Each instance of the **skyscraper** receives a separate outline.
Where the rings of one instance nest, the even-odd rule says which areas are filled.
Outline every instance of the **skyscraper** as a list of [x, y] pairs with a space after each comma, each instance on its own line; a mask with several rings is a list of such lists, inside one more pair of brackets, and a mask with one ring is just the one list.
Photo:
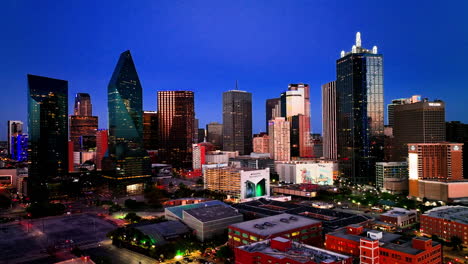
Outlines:
[[175, 167], [179, 167], [190, 168], [192, 163], [192, 145], [194, 138], [194, 122], [195, 118], [194, 103], [194, 93], [191, 91], [159, 91], [157, 95], [158, 125], [159, 160], [163, 163], [167, 163], [171, 164]]
[[410, 98], [401, 98], [392, 100], [392, 103], [387, 105], [387, 112], [388, 126], [393, 127], [394, 125], [394, 110], [395, 106], [405, 104], [415, 103], [421, 101], [421, 96], [419, 95], [414, 95]]
[[325, 158], [330, 159], [337, 160], [337, 127], [336, 96], [336, 81], [333, 81], [322, 85], [322, 126], [323, 148], [323, 154]]
[[30, 149], [29, 156], [30, 161], [29, 166], [28, 193], [32, 200], [39, 201], [47, 199], [48, 195], [47, 184], [53, 179], [61, 176], [67, 173], [68, 165], [67, 153], [68, 145], [68, 124], [67, 120], [68, 112], [68, 81], [27, 74], [28, 86], [28, 120]]
[[86, 93], [77, 93], [75, 97], [74, 111], [74, 115], [79, 116], [92, 116], [92, 107], [90, 95]]
[[223, 145], [223, 124], [217, 123], [219, 122], [212, 122], [206, 125], [207, 142], [209, 142], [213, 144], [216, 148], [217, 149], [222, 149]]
[[269, 121], [275, 118], [276, 117], [281, 117], [281, 113], [280, 98], [274, 98], [272, 99], [267, 99], [266, 102], [266, 131], [268, 131]]
[[12, 155], [14, 151], [12, 141], [15, 139], [12, 139], [23, 133], [23, 123], [22, 121], [10, 120], [8, 121], [7, 122], [7, 134], [8, 150], [8, 154]]
[[156, 150], [158, 147], [157, 143], [158, 137], [158, 121], [157, 112], [155, 111], [144, 111], [143, 116], [143, 144], [145, 149], [148, 150]]
[[302, 114], [298, 114], [290, 117], [287, 119], [290, 124], [290, 151], [291, 157], [304, 157], [309, 158], [313, 156], [313, 150], [312, 141], [310, 135], [310, 117]]
[[223, 93], [223, 150], [228, 151], [239, 151], [239, 154], [244, 155], [252, 153], [252, 94], [245, 91], [235, 90], [231, 90]]
[[441, 101], [437, 101], [431, 102], [426, 99], [419, 102], [399, 105], [394, 106], [394, 122], [393, 131], [395, 146], [394, 148], [395, 154], [393, 155], [394, 161], [405, 161], [408, 156], [408, 143], [437, 143], [446, 141], [445, 112], [445, 104]]
[[77, 93], [75, 97], [74, 111], [74, 115], [70, 116], [70, 123], [69, 121], [70, 128], [69, 132], [70, 136], [70, 139], [73, 143], [73, 151], [77, 152], [84, 151], [88, 151], [96, 147], [96, 140], [95, 136], [98, 125], [98, 116], [92, 116], [92, 107], [90, 95], [86, 93]]
[[96, 168], [98, 171], [102, 170], [102, 160], [105, 156], [108, 149], [108, 135], [109, 131], [106, 129], [100, 129], [96, 131], [96, 162], [95, 160]]
[[269, 152], [271, 158], [277, 161], [289, 161], [291, 157], [290, 146], [291, 148], [290, 139], [290, 125], [288, 121], [283, 117], [277, 117], [272, 120], [270, 120], [269, 125], [269, 130], [268, 132], [270, 140], [269, 141]]
[[267, 133], [263, 132], [259, 133], [261, 134], [254, 134], [253, 137], [253, 152], [256, 153], [269, 153], [269, 137]]
[[383, 88], [383, 54], [378, 54], [376, 45], [370, 51], [361, 46], [360, 32], [356, 36], [356, 44], [352, 46], [352, 51], [347, 53], [341, 51], [341, 56], [336, 63], [336, 69], [337, 77], [336, 82], [337, 104], [337, 135], [338, 157], [340, 164], [340, 174], [355, 183], [367, 183], [375, 181], [375, 162], [383, 159], [384, 113]]
[[142, 178], [151, 176], [151, 162], [147, 152], [143, 149], [143, 120], [142, 97], [142, 88], [138, 76], [130, 51], [126, 51], [121, 54], [108, 86], [109, 139], [108, 137], [109, 149], [109, 156], [113, 161], [114, 170], [108, 171], [103, 175], [108, 178], [120, 180]]

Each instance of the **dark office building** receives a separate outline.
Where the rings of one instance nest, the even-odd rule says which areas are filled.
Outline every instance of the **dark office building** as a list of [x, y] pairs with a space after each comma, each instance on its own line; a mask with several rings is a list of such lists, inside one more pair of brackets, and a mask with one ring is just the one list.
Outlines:
[[268, 131], [268, 122], [276, 117], [281, 117], [280, 98], [274, 98], [272, 99], [267, 99], [266, 102], [266, 131]]
[[196, 143], [201, 143], [205, 141], [206, 135], [206, 130], [203, 128], [198, 128], [197, 131], [197, 138], [198, 142]]
[[221, 124], [217, 122], [212, 122], [206, 125], [206, 130], [207, 142], [209, 142], [213, 144], [218, 150], [222, 149], [223, 145], [223, 124]]
[[28, 120], [30, 152], [28, 154], [30, 163], [29, 164], [28, 193], [32, 200], [37, 201], [46, 200], [48, 197], [48, 189], [47, 184], [58, 177], [66, 175], [68, 166], [68, 81], [33, 75], [27, 75], [28, 85]]
[[337, 142], [340, 176], [345, 177], [355, 183], [363, 184], [375, 181], [375, 162], [383, 160], [384, 113], [383, 88], [383, 55], [377, 53], [377, 47], [368, 50], [361, 47], [360, 32], [356, 37], [356, 45], [353, 45], [351, 53], [341, 52], [341, 58], [336, 61], [337, 71], [336, 87], [337, 99]]
[[395, 145], [394, 149], [395, 153], [393, 161], [405, 161], [408, 157], [408, 143], [437, 143], [446, 141], [445, 112], [445, 106], [444, 102], [440, 101], [429, 102], [426, 98], [422, 101], [408, 104], [396, 105], [394, 109], [394, 120], [393, 133]]
[[164, 163], [171, 164], [175, 167], [182, 168], [189, 168], [192, 164], [192, 147], [194, 136], [194, 124], [195, 120], [194, 103], [194, 93], [191, 91], [159, 91], [157, 99], [158, 119], [158, 126], [159, 162]]
[[142, 88], [130, 51], [126, 51], [121, 54], [108, 86], [108, 93], [109, 135], [108, 140], [109, 146], [108, 150], [109, 156], [108, 164], [113, 164], [106, 167], [103, 175], [108, 178], [121, 180], [132, 179], [143, 179], [151, 176], [151, 163], [150, 158], [143, 146], [143, 120], [142, 97]]
[[462, 146], [463, 154], [463, 158], [464, 178], [467, 179], [468, 177], [468, 124], [461, 123], [460, 121], [452, 121], [450, 122], [446, 122], [446, 140], [449, 142], [460, 143], [464, 143], [463, 148]]
[[290, 129], [290, 151], [291, 157], [298, 157], [311, 158], [313, 155], [313, 147], [311, 143], [310, 132], [310, 117], [301, 114], [289, 117], [288, 120], [290, 123], [291, 128]]
[[322, 85], [322, 125], [323, 147], [323, 156], [328, 159], [337, 160], [337, 133], [336, 128], [337, 122], [336, 99], [336, 83], [337, 82], [333, 81]]
[[144, 111], [143, 116], [143, 140], [144, 148], [147, 150], [156, 150], [158, 147], [157, 143], [158, 139], [158, 121], [157, 112], [155, 111]]
[[252, 94], [244, 91], [236, 90], [232, 90], [223, 93], [223, 150], [228, 151], [239, 151], [240, 155], [250, 154], [252, 151]]

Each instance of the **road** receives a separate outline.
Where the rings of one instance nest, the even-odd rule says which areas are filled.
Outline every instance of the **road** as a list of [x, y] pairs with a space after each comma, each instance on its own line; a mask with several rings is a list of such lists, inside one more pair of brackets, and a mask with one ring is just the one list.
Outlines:
[[159, 261], [138, 253], [122, 248], [118, 248], [113, 245], [109, 244], [105, 244], [101, 246], [84, 250], [84, 252], [92, 257], [94, 256], [105, 257], [109, 259], [113, 264], [150, 264], [159, 263]]

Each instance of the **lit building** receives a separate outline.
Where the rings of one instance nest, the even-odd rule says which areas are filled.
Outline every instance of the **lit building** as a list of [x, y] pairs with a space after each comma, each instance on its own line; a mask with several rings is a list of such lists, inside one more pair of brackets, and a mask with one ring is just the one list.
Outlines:
[[252, 94], [244, 91], [236, 90], [232, 90], [223, 93], [223, 150], [228, 151], [237, 151], [242, 155], [252, 153]]
[[337, 159], [337, 127], [336, 90], [336, 81], [333, 81], [322, 85], [322, 125], [323, 147], [323, 156], [328, 159]]
[[74, 115], [77, 116], [92, 116], [92, 107], [90, 95], [86, 93], [77, 93], [75, 97], [74, 111]]
[[158, 91], [158, 100], [157, 104], [158, 110], [158, 128], [159, 160], [163, 163], [171, 164], [175, 167], [183, 167], [187, 168], [191, 167], [192, 161], [192, 146], [195, 128], [194, 127], [195, 116], [194, 107], [194, 93], [191, 91]]
[[440, 206], [442, 207], [437, 207], [425, 212], [424, 214], [420, 216], [420, 231], [426, 234], [431, 235], [435, 235], [447, 241], [449, 241], [455, 236], [462, 240], [463, 244], [468, 245], [468, 207], [464, 206]]
[[[465, 124], [458, 121], [452, 121], [450, 122], [446, 122], [446, 141], [451, 142], [464, 143], [462, 150], [463, 150], [463, 166], [464, 168], [468, 168], [468, 150], [466, 149], [468, 145], [468, 124]], [[464, 178], [468, 180], [468, 174], [466, 169], [464, 172]]]
[[30, 146], [28, 155], [29, 159], [28, 193], [33, 201], [44, 200], [48, 199], [48, 189], [47, 185], [52, 179], [66, 175], [68, 168], [68, 100], [68, 81], [28, 74], [28, 114], [29, 144]]
[[269, 152], [272, 159], [280, 161], [287, 161], [291, 159], [290, 128], [290, 123], [283, 117], [277, 117], [271, 121], [270, 119], [268, 132], [270, 140], [269, 141]]
[[201, 171], [202, 169], [202, 165], [207, 163], [205, 158], [206, 154], [206, 150], [204, 145], [199, 143], [200, 144], [194, 144], [192, 145], [193, 153], [192, 169], [195, 171]]
[[275, 164], [276, 170], [279, 175], [279, 180], [288, 183], [296, 184], [299, 183], [305, 183], [321, 185], [333, 185], [333, 181], [337, 179], [338, 171], [338, 162], [331, 160], [299, 160], [295, 161], [283, 162], [278, 162]]
[[208, 168], [203, 171], [204, 188], [209, 190], [222, 192], [228, 195], [228, 197], [240, 200], [254, 197], [269, 196], [270, 194], [270, 175], [269, 168], [263, 169], [240, 168], [226, 167], [217, 167], [215, 168]]
[[96, 147], [95, 134], [98, 127], [98, 116], [92, 116], [92, 107], [90, 95], [86, 93], [77, 93], [75, 97], [74, 111], [74, 115], [70, 116], [69, 125], [70, 125], [69, 130], [70, 139], [73, 143], [73, 147], [74, 151], [88, 151]]
[[206, 125], [207, 142], [209, 142], [216, 146], [217, 149], [222, 149], [223, 145], [223, 125], [217, 122], [212, 122]]
[[281, 117], [281, 111], [280, 98], [274, 98], [270, 99], [267, 99], [266, 102], [266, 131], [268, 131], [268, 122], [276, 117]]
[[106, 129], [98, 129], [96, 132], [96, 158], [95, 162], [97, 170], [102, 170], [102, 160], [106, 154], [108, 149], [108, 130]]
[[384, 114], [383, 83], [383, 54], [378, 54], [376, 45], [370, 51], [362, 47], [359, 31], [356, 36], [356, 43], [352, 48], [351, 52], [346, 53], [342, 51], [341, 56], [336, 63], [336, 90], [337, 102], [337, 151], [340, 164], [340, 174], [354, 183], [365, 184], [375, 181], [375, 162], [383, 159]]
[[151, 160], [143, 146], [143, 120], [142, 97], [142, 87], [130, 51], [126, 51], [121, 54], [108, 86], [108, 107], [109, 121], [108, 151], [111, 164], [103, 174], [104, 177], [115, 180], [147, 180], [151, 175]]
[[361, 263], [367, 264], [390, 263], [406, 264], [415, 263], [419, 263], [438, 264], [442, 263], [442, 248], [441, 244], [424, 237], [414, 237], [410, 240], [405, 240], [401, 235], [385, 232], [365, 229], [361, 226], [357, 225], [351, 225], [343, 229], [329, 233], [325, 235], [325, 241], [326, 249], [337, 252], [354, 256], [359, 258]]
[[280, 102], [281, 110], [281, 116], [288, 118], [297, 115], [302, 115], [310, 117], [310, 86], [307, 84], [300, 83], [298, 84], [289, 84], [287, 91], [281, 94]]
[[262, 264], [271, 264], [269, 263], [284, 264], [298, 263], [305, 264], [319, 264], [323, 263], [332, 264], [351, 264], [354, 262], [352, 257], [340, 254], [320, 248], [310, 246], [281, 237], [277, 237], [269, 240], [256, 242], [251, 244], [238, 247], [234, 249], [236, 264], [249, 264], [253, 263]]
[[391, 224], [397, 227], [405, 227], [416, 223], [417, 221], [417, 211], [415, 210], [408, 210], [401, 208], [394, 207], [393, 209], [381, 214], [380, 217], [380, 221]]
[[13, 156], [13, 152], [17, 151], [16, 150], [14, 146], [12, 141], [19, 135], [23, 134], [23, 123], [22, 121], [12, 120], [8, 120], [7, 123], [7, 134], [8, 154], [12, 156]]
[[11, 146], [10, 153], [12, 159], [18, 161], [23, 162], [28, 160], [28, 135], [26, 134], [19, 134], [11, 137], [11, 143], [10, 141]]
[[311, 158], [313, 155], [313, 147], [311, 142], [310, 129], [310, 116], [306, 116], [301, 114], [297, 115], [287, 118], [290, 124], [290, 157], [300, 157]]
[[230, 156], [229, 154], [224, 152], [225, 151], [214, 151], [206, 153], [205, 158], [207, 164], [213, 164], [228, 163], [229, 161]]
[[165, 218], [169, 220], [177, 220], [182, 222], [194, 230], [194, 232], [198, 239], [202, 241], [202, 242], [215, 236], [222, 235], [228, 227], [229, 225], [241, 222], [243, 221], [243, 215], [229, 205], [217, 200], [210, 201], [165, 208]]
[[144, 111], [143, 114], [143, 144], [145, 149], [148, 150], [156, 150], [158, 147], [158, 121], [157, 112], [155, 111]]
[[301, 216], [283, 213], [276, 215], [252, 220], [239, 223], [229, 226], [228, 241], [228, 245], [231, 247], [236, 247], [268, 239], [272, 237], [282, 237], [306, 244], [319, 246], [322, 245], [322, 225], [320, 221]]
[[395, 105], [393, 112], [394, 112], [394, 119], [393, 134], [395, 142], [394, 150], [395, 152], [393, 161], [405, 161], [408, 156], [408, 144], [413, 143], [437, 143], [446, 141], [445, 112], [445, 106], [444, 102], [438, 100], [431, 102], [425, 99], [414, 103]]
[[262, 169], [269, 168], [271, 173], [275, 172], [275, 162], [272, 158], [271, 160], [269, 153], [252, 153], [249, 155], [243, 155], [231, 158], [229, 158], [229, 165], [236, 168], [241, 168]]
[[269, 135], [266, 133], [263, 132], [259, 134], [254, 134], [253, 139], [253, 152], [256, 153], [269, 153]]
[[376, 162], [376, 187], [393, 193], [397, 192], [398, 193], [408, 191], [408, 162]]

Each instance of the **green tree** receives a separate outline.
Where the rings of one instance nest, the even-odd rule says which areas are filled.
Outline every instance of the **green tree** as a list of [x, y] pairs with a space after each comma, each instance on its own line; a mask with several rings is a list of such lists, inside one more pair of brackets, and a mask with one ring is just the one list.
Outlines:
[[137, 222], [141, 221], [141, 217], [136, 214], [137, 213], [131, 212], [127, 214], [124, 218], [124, 219], [129, 221], [133, 223], [137, 223]]
[[216, 252], [216, 256], [222, 259], [232, 258], [231, 257], [233, 256], [233, 252], [229, 246], [223, 246]]

